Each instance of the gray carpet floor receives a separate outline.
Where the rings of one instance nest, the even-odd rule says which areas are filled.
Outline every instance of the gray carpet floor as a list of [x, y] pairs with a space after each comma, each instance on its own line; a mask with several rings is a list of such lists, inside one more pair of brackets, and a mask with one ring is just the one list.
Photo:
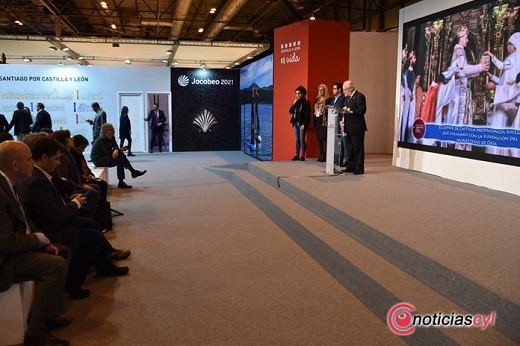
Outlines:
[[[72, 325], [55, 333], [77, 345], [379, 345], [410, 344], [513, 345], [519, 343], [520, 261], [520, 197], [392, 167], [390, 155], [368, 155], [365, 175], [326, 176], [324, 165], [313, 160], [302, 162], [259, 162], [240, 152], [199, 152], [188, 153], [139, 154], [131, 160], [136, 168], [149, 170], [144, 176], [126, 181], [135, 187], [130, 190], [111, 189], [109, 198], [114, 208], [126, 215], [114, 218], [115, 230], [105, 233], [115, 247], [132, 250], [132, 257], [119, 263], [130, 267], [130, 275], [122, 278], [88, 278], [85, 287], [92, 290], [91, 298], [81, 301], [67, 301], [67, 315], [76, 318]], [[417, 312], [497, 313], [496, 327], [483, 331], [473, 328], [418, 328], [412, 336], [399, 337], [390, 332], [386, 322], [386, 312], [397, 302], [413, 303]], [[110, 184], [115, 185], [115, 169], [110, 169]]]

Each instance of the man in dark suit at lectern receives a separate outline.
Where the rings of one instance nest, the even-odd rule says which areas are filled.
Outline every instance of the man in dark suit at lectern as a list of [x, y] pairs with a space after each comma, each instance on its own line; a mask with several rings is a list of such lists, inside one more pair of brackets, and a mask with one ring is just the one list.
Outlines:
[[353, 82], [348, 80], [343, 83], [343, 90], [345, 95], [345, 99], [343, 107], [344, 115], [344, 122], [345, 130], [350, 141], [349, 152], [346, 172], [352, 172], [355, 174], [364, 174], [364, 143], [365, 133], [367, 130], [365, 119], [366, 107], [366, 99], [364, 95], [356, 89]]

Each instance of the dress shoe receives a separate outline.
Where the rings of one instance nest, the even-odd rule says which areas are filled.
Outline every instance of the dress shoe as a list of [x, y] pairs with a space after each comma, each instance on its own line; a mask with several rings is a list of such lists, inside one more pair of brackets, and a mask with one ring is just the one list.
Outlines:
[[127, 156], [131, 156], [129, 157], [136, 156], [132, 153], [128, 153]]
[[54, 316], [46, 319], [46, 327], [49, 329], [53, 329], [67, 326], [68, 325], [73, 321], [73, 318], [69, 317], [64, 317]]
[[31, 336], [28, 334], [25, 335], [24, 342], [24, 346], [67, 346], [71, 343], [69, 341], [57, 338], [47, 331], [41, 335], [37, 336]]
[[127, 184], [123, 181], [120, 181], [118, 184], [118, 188], [127, 189], [131, 189], [132, 187], [132, 186]]
[[90, 290], [81, 288], [80, 286], [69, 286], [71, 287], [66, 287], [66, 291], [68, 294], [70, 299], [74, 299], [78, 300], [88, 298], [90, 295]]
[[298, 161], [299, 160], [298, 156], [294, 156], [291, 160], [292, 161]]
[[300, 161], [305, 161], [305, 156], [302, 155], [300, 158]]
[[135, 178], [143, 175], [148, 171], [146, 170], [140, 171], [138, 170], [133, 170], [131, 174], [132, 178]]
[[114, 251], [110, 253], [111, 258], [114, 260], [121, 260], [129, 257], [131, 253], [131, 251], [130, 250], [126, 250], [114, 249]]
[[360, 175], [364, 174], [364, 171], [358, 170], [357, 170], [352, 173], [355, 175]]
[[129, 268], [125, 266], [118, 267], [114, 266], [114, 267], [105, 271], [98, 271], [96, 276], [99, 277], [118, 276], [124, 276], [128, 274], [129, 272]]

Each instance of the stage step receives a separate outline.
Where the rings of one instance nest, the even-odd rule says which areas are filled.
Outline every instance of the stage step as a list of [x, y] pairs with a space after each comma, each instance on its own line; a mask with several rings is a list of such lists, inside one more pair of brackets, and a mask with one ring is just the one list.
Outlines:
[[[324, 269], [373, 313], [385, 326], [388, 312], [393, 305], [402, 302], [413, 302], [417, 313], [432, 313], [440, 311], [448, 314], [455, 310], [458, 314], [479, 313], [489, 313], [489, 311], [470, 312], [461, 307], [457, 299], [448, 299], [426, 280], [422, 277], [424, 268], [417, 270], [410, 270], [410, 266], [432, 264], [420, 255], [386, 239], [378, 231], [370, 229], [324, 202], [314, 199], [282, 178], [271, 175], [254, 164], [249, 164], [247, 168], [219, 167], [210, 169], [229, 180], [240, 192], [254, 203], [284, 232]], [[510, 340], [496, 330], [488, 330], [484, 333], [474, 328], [417, 328], [414, 334], [406, 337], [403, 341], [424, 345], [431, 344], [513, 344]], [[399, 250], [405, 253], [391, 255], [387, 252]], [[412, 260], [412, 263], [400, 263]]]

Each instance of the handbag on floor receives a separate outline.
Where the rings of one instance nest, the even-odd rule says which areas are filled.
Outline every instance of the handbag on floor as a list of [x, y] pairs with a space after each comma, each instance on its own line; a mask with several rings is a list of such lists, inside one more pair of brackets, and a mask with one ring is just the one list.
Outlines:
[[97, 221], [103, 229], [110, 230], [113, 228], [113, 223], [112, 218], [111, 207], [110, 203], [106, 200], [100, 200], [97, 207], [96, 214], [96, 219]]

